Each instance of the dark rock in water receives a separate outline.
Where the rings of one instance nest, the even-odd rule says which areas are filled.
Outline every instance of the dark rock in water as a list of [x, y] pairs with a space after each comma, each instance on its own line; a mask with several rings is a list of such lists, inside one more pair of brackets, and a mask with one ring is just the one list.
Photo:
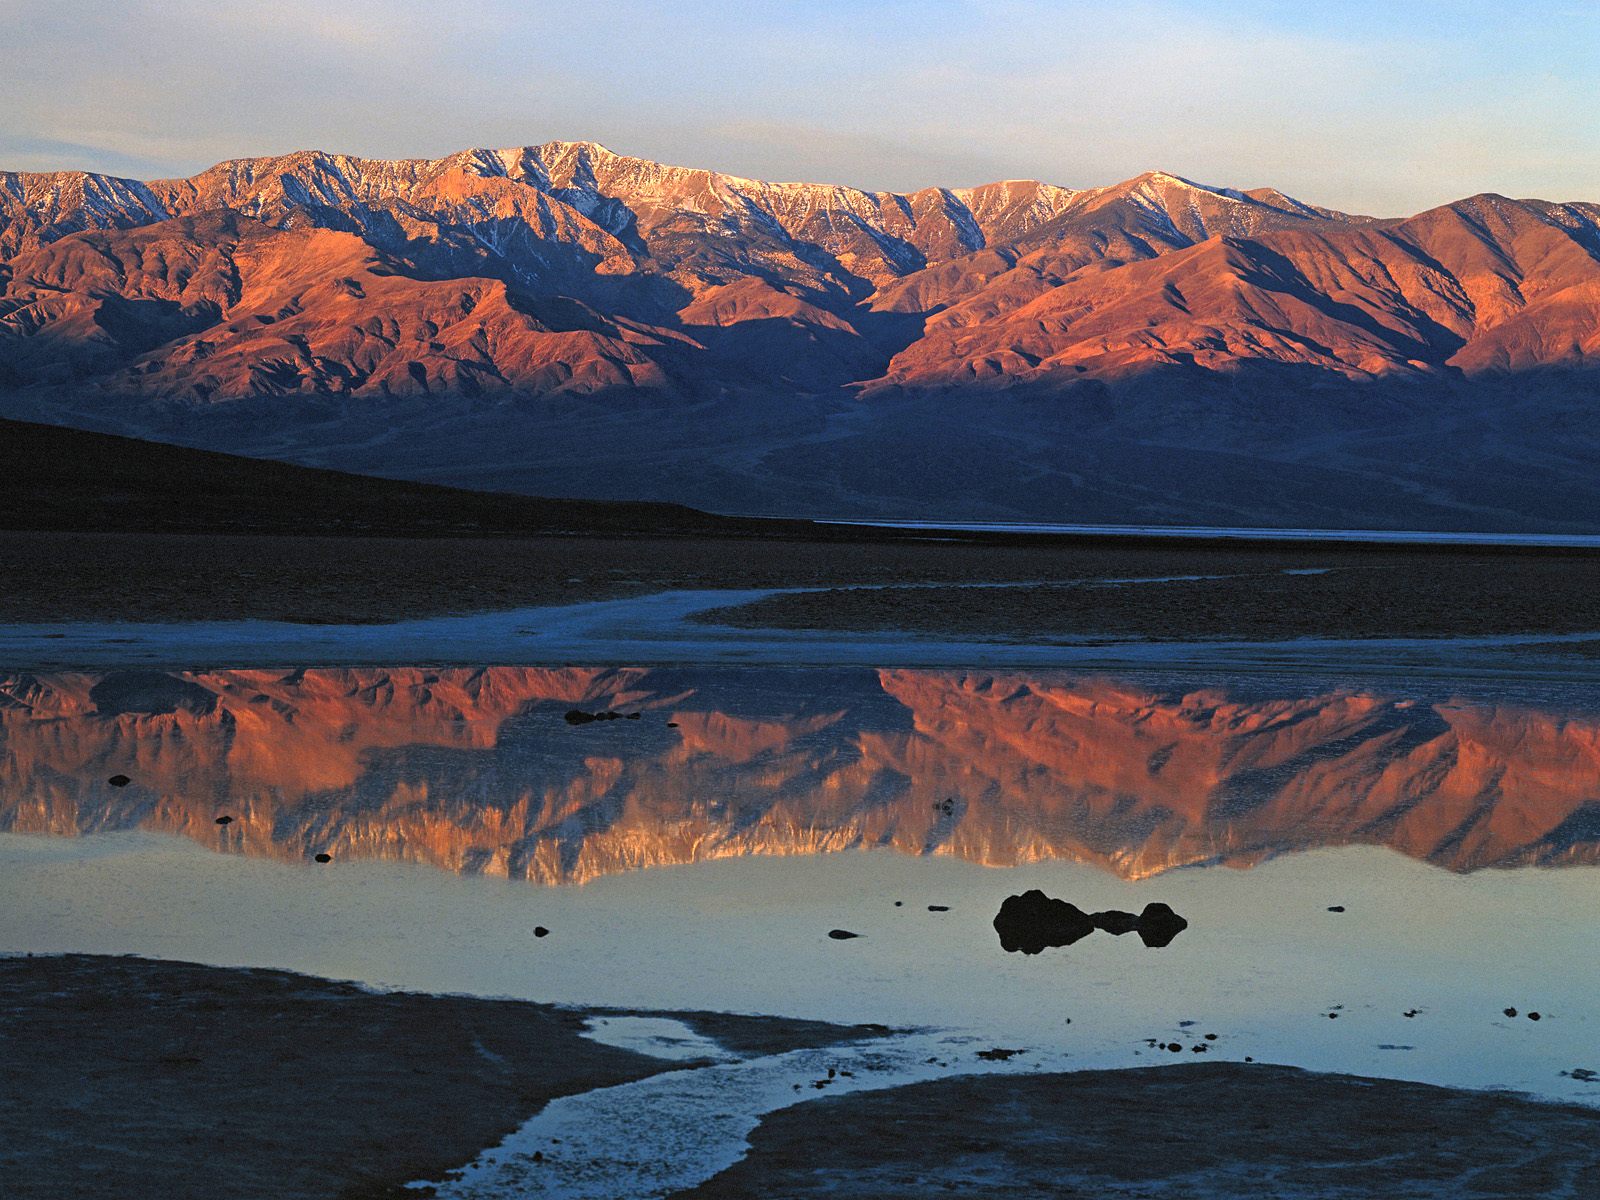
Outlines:
[[1588, 1068], [1575, 1068], [1568, 1071], [1562, 1071], [1561, 1075], [1582, 1082], [1591, 1082], [1600, 1080], [1600, 1073]]
[[1154, 902], [1147, 905], [1138, 917], [1136, 929], [1145, 946], [1149, 948], [1162, 948], [1168, 946], [1188, 925], [1187, 920], [1177, 914], [1166, 903]]
[[1326, 1015], [1330, 1019], [1337, 1019], [1339, 1015], [1337, 1012], [1330, 1012]]
[[328, 863], [332, 861], [332, 855], [324, 852], [315, 855], [314, 860], [319, 863]]
[[138, 714], [143, 715], [161, 715], [174, 713], [180, 709], [202, 716], [212, 713], [217, 707], [217, 695], [200, 685], [162, 672], [133, 670], [112, 672], [106, 675], [90, 689], [89, 696], [100, 715]]
[[1536, 1011], [1527, 1013], [1527, 1018], [1531, 1021], [1537, 1021], [1541, 1020], [1541, 1014]]
[[1180, 1053], [1182, 1049], [1182, 1044], [1175, 1042], [1167, 1044], [1166, 1048], [1173, 1053]]
[[121, 774], [117, 774], [108, 778], [107, 782], [111, 786], [119, 788], [128, 786], [132, 782], [129, 776]]
[[902, 907], [904, 902], [897, 900], [893, 902], [895, 907]]
[[941, 905], [928, 905], [927, 907], [929, 912], [946, 912], [950, 911], [949, 906]]
[[[563, 717], [569, 725], [584, 725], [596, 722], [613, 721], [624, 719], [624, 714], [610, 711], [604, 711], [591, 713], [578, 709], [567, 710]], [[640, 719], [641, 714], [629, 714], [626, 719]]]
[[1119, 910], [1108, 910], [1091, 914], [1090, 919], [1097, 928], [1118, 937], [1134, 930], [1138, 924], [1138, 918], [1135, 914]]
[[1038, 954], [1048, 947], [1067, 947], [1092, 933], [1095, 927], [1088, 914], [1068, 902], [1048, 897], [1041, 891], [1034, 889], [1020, 895], [1009, 896], [1003, 903], [993, 923], [1004, 951]]
[[854, 932], [837, 928], [829, 931], [828, 937], [835, 940], [847, 940], [857, 938], [863, 936]]
[[1327, 911], [1333, 913], [1342, 913], [1346, 911], [1345, 905], [1334, 905], [1328, 907]]
[[1215, 1033], [1206, 1033], [1204, 1036], [1207, 1041], [1216, 1041], [1219, 1036]]
[[1517, 1008], [1512, 1007], [1508, 1007], [1503, 1010], [1504, 1015], [1509, 1018], [1515, 1018], [1518, 1014]]
[[223, 815], [215, 818], [215, 825], [224, 826], [233, 823], [234, 818], [229, 815]]
[[540, 926], [536, 926], [533, 931], [536, 938], [543, 938], [549, 935], [549, 931], [546, 927]]
[[1021, 1049], [1012, 1049], [997, 1047], [976, 1052], [977, 1058], [989, 1061], [1006, 1061], [1020, 1054], [1026, 1053]]

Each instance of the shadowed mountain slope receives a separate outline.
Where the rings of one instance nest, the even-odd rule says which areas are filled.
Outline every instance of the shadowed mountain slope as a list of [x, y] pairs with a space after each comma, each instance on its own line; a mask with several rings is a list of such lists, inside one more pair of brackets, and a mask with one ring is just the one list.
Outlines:
[[567, 533], [732, 536], [784, 534], [785, 523], [741, 522], [670, 504], [595, 502], [476, 492], [348, 474], [191, 449], [92, 432], [0, 419], [0, 442], [6, 469], [0, 476], [0, 529], [234, 533], [430, 535]]

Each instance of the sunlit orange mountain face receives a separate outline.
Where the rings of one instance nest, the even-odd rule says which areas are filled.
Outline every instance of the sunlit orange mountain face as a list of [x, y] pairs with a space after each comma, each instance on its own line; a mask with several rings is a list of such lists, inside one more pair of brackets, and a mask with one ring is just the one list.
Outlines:
[[[562, 883], [653, 865], [870, 847], [1002, 866], [1057, 859], [1090, 863], [1132, 879], [1191, 864], [1250, 865], [1285, 852], [1358, 843], [1382, 845], [1451, 870], [1600, 861], [1600, 716], [1462, 701], [1424, 703], [1358, 691], [1235, 695], [1225, 688], [1159, 690], [1095, 677], [895, 671], [672, 670], [491, 668], [13, 675], [0, 682], [0, 830], [69, 835], [138, 828], [185, 835], [218, 850], [300, 861], [316, 855], [413, 860], [452, 870]], [[573, 724], [570, 712], [622, 717]]]
[[225, 162], [192, 178], [143, 182], [80, 173], [0, 174], [0, 413], [401, 476], [546, 494], [679, 500], [724, 511], [1459, 528], [1600, 528], [1600, 441], [1592, 435], [1600, 338], [1600, 206], [1479, 195], [1401, 219], [1352, 216], [1265, 189], [1214, 188], [1158, 172], [1087, 191], [1024, 180], [893, 195], [825, 185], [767, 183], [620, 156], [592, 143], [562, 142], [428, 160], [376, 161], [319, 153]]

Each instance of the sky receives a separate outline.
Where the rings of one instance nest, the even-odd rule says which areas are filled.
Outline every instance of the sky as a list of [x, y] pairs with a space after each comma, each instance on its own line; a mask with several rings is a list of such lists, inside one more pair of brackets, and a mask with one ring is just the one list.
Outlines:
[[0, 0], [0, 170], [90, 169], [145, 178], [190, 174], [222, 159], [316, 148], [379, 157], [435, 157], [471, 146], [514, 146], [559, 139], [600, 141], [617, 152], [766, 179], [796, 179], [898, 190], [1033, 177], [1073, 187], [1100, 186], [1159, 168], [1214, 186], [1275, 186], [1313, 203], [1394, 216], [1480, 192], [1600, 202], [1600, 0], [1566, 0], [1528, 8], [1501, 0], [1284, 2], [1264, 0], [676, 0], [480, 0], [474, 4], [411, 0]]

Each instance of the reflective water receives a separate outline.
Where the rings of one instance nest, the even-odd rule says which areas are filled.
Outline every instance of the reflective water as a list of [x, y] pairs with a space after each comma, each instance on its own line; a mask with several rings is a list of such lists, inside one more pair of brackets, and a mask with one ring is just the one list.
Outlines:
[[[1348, 844], [1381, 845], [1452, 870], [1600, 862], [1600, 694], [1592, 687], [1482, 687], [1260, 678], [1219, 683], [1191, 677], [889, 669], [412, 667], [353, 669], [27, 673], [0, 678], [0, 829], [71, 834], [140, 828], [182, 834], [218, 851], [308, 861], [314, 854], [415, 860], [452, 870], [562, 883], [645, 866], [869, 847], [1004, 866], [1043, 861], [1088, 862], [1132, 879], [1195, 864], [1249, 865], [1287, 852]], [[632, 717], [573, 724], [570, 711]]]
[[[0, 681], [0, 830], [0, 950], [133, 952], [225, 964], [279, 966], [384, 985], [648, 1008], [712, 1008], [927, 1027], [1088, 1067], [1168, 1061], [1149, 1039], [1221, 1055], [1600, 1101], [1600, 1087], [1562, 1073], [1592, 1067], [1600, 1016], [1594, 964], [1600, 852], [1600, 703], [1589, 685], [1132, 675], [895, 669], [410, 667], [349, 669], [20, 673]], [[1031, 958], [1003, 953], [990, 922], [1004, 897], [1034, 886], [1092, 911], [1169, 902], [1191, 925], [1165, 950], [1104, 934]], [[617, 720], [568, 721], [568, 713], [622, 713]]]
[[[750, 627], [705, 623], [708, 614], [782, 594], [816, 592], [816, 588], [670, 591], [623, 599], [402, 620], [384, 624], [313, 624], [260, 620], [144, 622], [59, 622], [0, 625], [0, 662], [48, 669], [220, 665], [290, 670], [305, 665], [435, 665], [704, 664], [953, 668], [979, 665], [1019, 669], [1188, 670], [1207, 668], [1232, 675], [1287, 670], [1340, 676], [1356, 670], [1453, 680], [1470, 677], [1563, 679], [1592, 683], [1595, 673], [1589, 655], [1600, 642], [1600, 631], [1404, 637], [1300, 637], [1278, 641], [1207, 639], [1189, 641], [1068, 635], [1033, 640], [984, 631], [963, 639], [938, 633]], [[1159, 578], [1100, 580], [1130, 588], [1160, 583]], [[986, 583], [953, 585], [959, 590], [1000, 586]], [[883, 585], [863, 585], [858, 591], [884, 591]]]

